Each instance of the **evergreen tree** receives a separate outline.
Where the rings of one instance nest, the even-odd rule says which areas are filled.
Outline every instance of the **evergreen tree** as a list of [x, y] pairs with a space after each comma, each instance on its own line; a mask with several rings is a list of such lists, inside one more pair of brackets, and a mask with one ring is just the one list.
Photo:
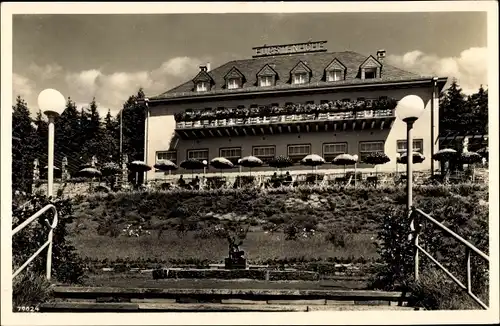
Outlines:
[[468, 129], [463, 129], [463, 122], [459, 119], [464, 118], [464, 114], [467, 112], [465, 95], [455, 79], [449, 87], [445, 92], [440, 95], [440, 124], [439, 128], [441, 133], [445, 135], [451, 133], [455, 133]]
[[123, 106], [121, 113], [123, 116], [122, 125], [123, 123], [123, 153], [129, 155], [129, 161], [136, 160], [144, 160], [144, 135], [145, 111], [143, 106], [139, 104], [136, 104], [136, 101], [145, 97], [142, 87], [136, 95], [130, 96]]
[[19, 95], [16, 99], [16, 103], [13, 107], [12, 126], [12, 188], [13, 191], [19, 190], [24, 192], [31, 193], [33, 177], [33, 165], [36, 150], [34, 142], [36, 138], [34, 129], [27, 104]]
[[36, 115], [35, 121], [34, 122], [36, 131], [35, 132], [35, 141], [36, 155], [35, 159], [38, 159], [39, 163], [39, 168], [42, 168], [47, 165], [48, 141], [48, 123], [44, 120], [42, 112], [39, 110]]
[[68, 170], [70, 174], [74, 175], [82, 164], [86, 163], [84, 155], [82, 151], [83, 144], [85, 139], [82, 136], [82, 131], [84, 123], [82, 123], [82, 114], [78, 112], [75, 104], [69, 97], [68, 99], [66, 107], [60, 117], [56, 118], [55, 129], [56, 136], [55, 143], [55, 163], [60, 169], [61, 162], [63, 157], [67, 157], [68, 161]]
[[481, 85], [477, 93], [471, 95], [468, 100], [468, 106], [472, 115], [471, 120], [471, 125], [474, 132], [482, 134], [488, 134], [488, 91], [484, 89], [482, 85]]

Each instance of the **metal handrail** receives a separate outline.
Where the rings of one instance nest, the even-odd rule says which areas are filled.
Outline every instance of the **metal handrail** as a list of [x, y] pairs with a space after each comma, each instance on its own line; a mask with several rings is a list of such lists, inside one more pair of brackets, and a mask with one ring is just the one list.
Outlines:
[[[418, 281], [419, 277], [419, 251], [424, 254], [442, 270], [461, 288], [466, 291], [469, 296], [481, 306], [481, 307], [486, 310], [490, 308], [484, 303], [472, 292], [471, 271], [471, 252], [475, 253], [484, 260], [489, 263], [489, 256], [485, 254], [469, 242], [426, 213], [421, 210], [416, 208], [412, 208], [411, 217], [411, 227], [414, 234], [413, 237], [413, 244], [415, 248], [414, 258], [415, 270], [415, 280]], [[419, 245], [419, 239], [420, 225], [418, 219], [417, 221], [418, 216], [422, 216], [437, 226], [443, 231], [457, 240], [466, 247], [467, 286], [465, 285], [459, 280], [445, 267], [440, 263], [429, 253], [425, 249]]]
[[51, 225], [47, 219], [44, 220], [46, 224], [50, 229], [48, 236], [48, 240], [25, 262], [22, 266], [13, 273], [12, 278], [14, 278], [30, 264], [48, 245], [47, 255], [46, 272], [47, 281], [51, 279], [52, 252], [53, 235], [53, 231], [56, 227], [58, 223], [58, 213], [56, 207], [52, 204], [48, 204], [28, 219], [12, 230], [12, 237], [46, 212], [50, 210], [54, 213], [54, 217]]

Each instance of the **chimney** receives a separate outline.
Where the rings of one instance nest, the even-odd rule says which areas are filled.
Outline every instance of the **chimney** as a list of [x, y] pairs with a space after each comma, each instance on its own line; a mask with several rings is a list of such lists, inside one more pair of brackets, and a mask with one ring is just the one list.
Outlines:
[[208, 72], [212, 71], [211, 70], [211, 66], [209, 61], [206, 65], [207, 71]]
[[377, 59], [379, 62], [383, 64], [384, 63], [384, 59], [386, 55], [386, 51], [383, 49], [381, 49], [377, 51]]

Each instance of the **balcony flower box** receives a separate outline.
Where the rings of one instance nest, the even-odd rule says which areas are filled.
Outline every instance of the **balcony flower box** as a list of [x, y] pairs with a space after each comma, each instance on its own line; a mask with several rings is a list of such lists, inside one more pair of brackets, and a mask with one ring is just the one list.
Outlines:
[[237, 125], [241, 125], [244, 124], [244, 119], [242, 118], [238, 118], [235, 120]]
[[201, 121], [197, 120], [193, 122], [193, 127], [196, 128], [200, 128], [201, 126]]
[[210, 120], [206, 119], [208, 120], [202, 120], [202, 124], [205, 128], [206, 127], [210, 125]]
[[257, 117], [251, 117], [249, 120], [249, 124], [258, 124], [260, 121], [261, 120]]
[[227, 123], [226, 119], [220, 119], [218, 120], [217, 121], [217, 125], [220, 126], [225, 126]]
[[318, 116], [318, 120], [328, 120], [328, 113], [320, 113]]
[[265, 116], [260, 119], [260, 123], [265, 124], [271, 123], [270, 122], [270, 118], [269, 116]]
[[270, 116], [270, 121], [271, 123], [275, 123], [279, 122], [281, 117], [279, 116], [272, 116], [271, 118]]
[[177, 122], [176, 127], [179, 129], [181, 129], [185, 127], [185, 122], [183, 121], [179, 121], [181, 122]]
[[316, 116], [315, 114], [308, 114], [304, 115], [305, 119], [303, 120], [309, 120], [307, 121], [311, 120], [315, 120]]
[[192, 128], [193, 124], [193, 122], [191, 121], [186, 121], [185, 124], [185, 128]]
[[233, 118], [229, 118], [227, 121], [227, 125], [234, 125], [235, 123], [235, 119]]
[[294, 121], [296, 120], [296, 116], [294, 115], [286, 115], [285, 117], [285, 121], [288, 122]]
[[216, 127], [217, 125], [217, 121], [219, 120], [211, 120], [210, 123], [211, 128], [212, 127]]

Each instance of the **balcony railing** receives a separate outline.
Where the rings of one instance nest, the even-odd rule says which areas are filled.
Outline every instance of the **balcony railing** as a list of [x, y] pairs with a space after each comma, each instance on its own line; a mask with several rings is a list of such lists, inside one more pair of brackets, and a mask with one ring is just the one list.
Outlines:
[[357, 111], [335, 112], [330, 112], [315, 114], [308, 113], [304, 114], [288, 114], [276, 116], [251, 117], [243, 118], [229, 118], [209, 120], [209, 119], [189, 121], [179, 121], [175, 124], [177, 129], [188, 129], [218, 127], [225, 127], [251, 125], [282, 124], [301, 122], [326, 121], [353, 120], [359, 119], [384, 118], [394, 117], [394, 109], [386, 109], [384, 110], [369, 110]]
[[208, 121], [209, 124], [219, 120], [238, 119], [266, 118], [287, 116], [290, 117], [299, 116], [307, 120], [316, 118], [321, 114], [337, 114], [338, 116], [347, 115], [354, 115], [358, 112], [363, 111], [367, 111], [392, 110], [397, 106], [397, 101], [393, 99], [368, 99], [356, 101], [342, 100], [331, 101], [321, 104], [287, 104], [282, 107], [273, 105], [269, 106], [262, 106], [246, 108], [243, 105], [236, 108], [225, 107], [188, 110], [174, 115], [176, 122], [185, 122]]

